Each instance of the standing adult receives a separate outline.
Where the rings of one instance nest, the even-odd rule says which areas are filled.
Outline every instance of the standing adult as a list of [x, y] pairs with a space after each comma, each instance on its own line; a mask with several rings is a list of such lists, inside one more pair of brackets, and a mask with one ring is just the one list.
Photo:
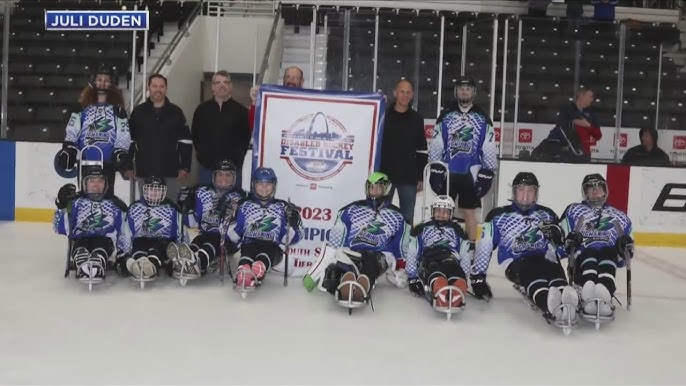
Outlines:
[[181, 186], [187, 184], [191, 167], [192, 141], [190, 131], [182, 109], [173, 103], [166, 97], [167, 89], [167, 78], [160, 74], [152, 74], [148, 79], [148, 88], [149, 96], [147, 100], [133, 109], [129, 120], [135, 161], [135, 172], [141, 197], [143, 182], [148, 177], [162, 177], [166, 180], [167, 196], [175, 198], [177, 193]]
[[[302, 88], [304, 81], [304, 75], [303, 70], [296, 66], [292, 66], [287, 68], [284, 72], [282, 85], [286, 87], [298, 88]], [[259, 86], [255, 85], [250, 90], [251, 106], [249, 110], [249, 124], [251, 132], [254, 128], [255, 100]]]
[[414, 210], [417, 192], [423, 189], [422, 175], [427, 159], [427, 144], [424, 129], [424, 118], [409, 105], [414, 97], [413, 84], [408, 80], [402, 79], [397, 82], [394, 92], [395, 101], [390, 104], [385, 113], [384, 131], [382, 141], [382, 150], [381, 171], [389, 176], [393, 184], [389, 194], [392, 198], [397, 187], [401, 212], [408, 224], [413, 225]]
[[232, 98], [232, 83], [230, 74], [224, 70], [220, 70], [212, 76], [212, 86], [213, 98], [201, 103], [194, 112], [191, 131], [197, 159], [200, 165], [199, 178], [201, 183], [211, 183], [213, 173], [221, 160], [230, 159], [237, 166], [236, 183], [240, 187], [242, 165], [250, 143], [250, 133], [247, 108]]
[[[79, 98], [79, 104], [72, 111], [66, 129], [66, 134], [62, 149], [55, 155], [55, 170], [64, 176], [78, 174], [78, 154], [87, 146], [97, 147], [100, 151], [93, 149], [87, 149], [80, 154], [82, 160], [103, 162], [102, 173], [106, 179], [105, 198], [111, 198], [114, 194], [115, 172], [120, 171], [130, 176], [131, 163], [128, 155], [131, 142], [129, 130], [128, 118], [122, 94], [116, 85], [114, 68], [102, 62], [93, 70], [89, 84], [83, 90]], [[89, 174], [84, 170], [84, 175]]]

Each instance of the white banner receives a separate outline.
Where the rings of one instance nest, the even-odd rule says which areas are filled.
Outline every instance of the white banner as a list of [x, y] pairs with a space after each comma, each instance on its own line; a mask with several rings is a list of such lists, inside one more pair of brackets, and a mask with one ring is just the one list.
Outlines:
[[634, 228], [645, 232], [664, 233], [686, 233], [686, 170], [679, 168], [631, 167], [628, 214], [634, 224]]
[[[305, 231], [303, 239], [289, 250], [290, 267], [288, 272], [293, 276], [303, 276], [312, 264], [336, 219], [337, 211], [354, 200], [364, 198], [364, 182], [369, 174], [379, 166], [385, 104], [383, 97], [375, 93], [324, 92], [275, 86], [261, 86], [256, 102], [253, 169], [264, 166], [273, 168], [278, 178], [277, 198], [288, 199], [300, 207]], [[274, 269], [282, 272], [282, 263]]]

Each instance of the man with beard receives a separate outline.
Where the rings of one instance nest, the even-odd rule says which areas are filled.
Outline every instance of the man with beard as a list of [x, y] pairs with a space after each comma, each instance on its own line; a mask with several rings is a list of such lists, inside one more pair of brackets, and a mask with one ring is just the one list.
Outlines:
[[162, 74], [152, 74], [148, 80], [149, 98], [143, 103], [134, 108], [131, 114], [130, 123], [131, 135], [133, 143], [132, 150], [135, 161], [135, 170], [141, 197], [143, 182], [146, 178], [154, 176], [166, 178], [167, 197], [176, 197], [177, 193], [181, 186], [188, 182], [189, 173], [191, 169], [192, 142], [189, 128], [182, 109], [173, 103], [166, 97], [167, 87], [167, 80]]
[[[284, 73], [282, 85], [286, 87], [302, 88], [304, 80], [304, 75], [303, 70], [296, 66], [291, 66], [286, 69]], [[249, 116], [249, 124], [251, 133], [254, 127], [255, 103], [255, 99], [260, 86], [253, 86], [250, 91], [251, 105], [248, 116]]]

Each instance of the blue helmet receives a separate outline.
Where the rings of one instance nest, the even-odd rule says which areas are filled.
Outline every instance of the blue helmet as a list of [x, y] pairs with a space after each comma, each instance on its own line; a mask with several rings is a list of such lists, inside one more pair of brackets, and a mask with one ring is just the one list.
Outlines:
[[[265, 167], [259, 167], [253, 171], [251, 183], [251, 194], [258, 199], [266, 201], [271, 199], [275, 196], [277, 183], [277, 178], [275, 173], [273, 169]], [[256, 191], [255, 187], [258, 182], [265, 182], [273, 184], [273, 189], [271, 193], [267, 196], [260, 196]]]

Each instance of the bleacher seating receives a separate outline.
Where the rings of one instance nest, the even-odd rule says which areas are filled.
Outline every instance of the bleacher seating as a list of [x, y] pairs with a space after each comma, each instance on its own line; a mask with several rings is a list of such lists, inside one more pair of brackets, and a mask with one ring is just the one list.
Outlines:
[[[120, 9], [125, 6], [129, 9], [148, 7], [151, 15], [151, 26], [149, 34], [149, 50], [153, 50], [155, 41], [164, 33], [164, 23], [178, 22], [180, 26], [197, 4], [197, 1], [151, 0], [105, 0], [91, 1], [69, 0], [22, 0], [17, 2], [10, 19], [11, 34], [10, 39], [8, 112], [9, 137], [17, 140], [62, 141], [71, 106], [76, 103], [81, 91], [88, 84], [91, 66], [102, 61], [114, 66], [121, 81], [119, 87], [127, 87], [131, 76], [131, 52], [133, 35], [130, 31], [116, 32], [95, 32], [75, 31], [63, 32], [45, 31], [43, 16], [45, 9], [75, 10], [82, 9]], [[142, 65], [142, 43], [143, 33], [138, 33], [137, 38], [137, 50], [136, 54], [138, 66]]]

